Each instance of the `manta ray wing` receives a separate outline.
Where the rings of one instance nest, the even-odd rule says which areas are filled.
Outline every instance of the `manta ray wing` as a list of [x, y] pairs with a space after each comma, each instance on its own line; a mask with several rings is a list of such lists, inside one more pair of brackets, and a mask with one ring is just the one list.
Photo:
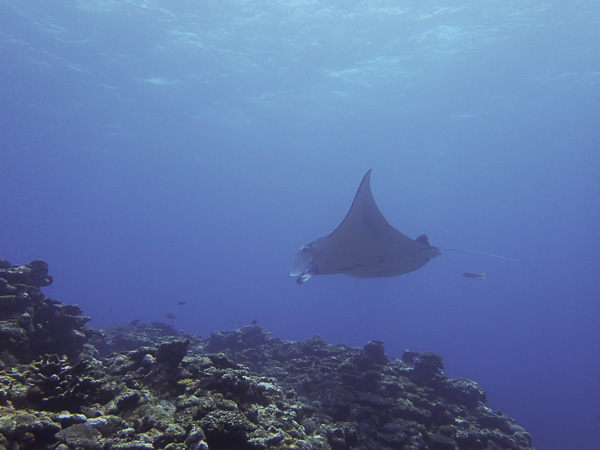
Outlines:
[[430, 246], [425, 234], [414, 240], [395, 229], [384, 217], [376, 204], [371, 192], [370, 183], [370, 169], [363, 178], [350, 209], [341, 224], [330, 234], [302, 247], [296, 257], [290, 275], [295, 277], [300, 285], [315, 275], [324, 275], [341, 273], [360, 278], [391, 277], [411, 272], [423, 266], [431, 259], [440, 254], [438, 248]]

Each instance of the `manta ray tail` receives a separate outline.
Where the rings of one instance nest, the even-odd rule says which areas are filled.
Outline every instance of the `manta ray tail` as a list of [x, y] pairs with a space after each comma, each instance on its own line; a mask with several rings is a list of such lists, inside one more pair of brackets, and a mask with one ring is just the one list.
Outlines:
[[521, 260], [498, 255], [481, 252], [459, 249], [450, 248], [436, 247], [440, 250], [449, 251], [461, 252], [465, 253], [476, 254], [491, 257], [507, 260], [517, 262], [522, 262]]

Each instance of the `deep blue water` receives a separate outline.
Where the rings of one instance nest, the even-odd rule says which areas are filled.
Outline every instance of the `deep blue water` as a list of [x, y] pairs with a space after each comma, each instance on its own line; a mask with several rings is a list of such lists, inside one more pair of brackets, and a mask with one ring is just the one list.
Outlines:
[[[67, 303], [79, 303], [98, 328], [135, 319], [169, 321], [164, 314], [175, 314], [175, 327], [206, 336], [212, 331], [236, 328], [254, 320], [283, 339], [306, 339], [317, 333], [329, 342], [361, 346], [371, 339], [384, 340], [388, 356], [399, 357], [405, 348], [442, 353], [449, 376], [476, 379], [488, 393], [488, 406], [511, 415], [533, 435], [537, 449], [597, 449], [600, 423], [599, 284], [600, 222], [600, 3], [595, 1], [288, 1], [41, 1], [7, 0], [0, 2], [0, 193], [0, 255], [16, 264], [44, 258], [56, 282], [44, 292]], [[495, 253], [524, 260], [519, 263], [448, 251], [416, 272], [391, 279], [355, 279], [341, 275], [316, 277], [300, 287], [287, 275], [299, 246], [331, 232], [346, 214], [362, 176], [371, 167], [374, 198], [389, 221], [409, 237], [427, 233], [432, 245]], [[487, 272], [487, 280], [462, 278], [464, 271]]]

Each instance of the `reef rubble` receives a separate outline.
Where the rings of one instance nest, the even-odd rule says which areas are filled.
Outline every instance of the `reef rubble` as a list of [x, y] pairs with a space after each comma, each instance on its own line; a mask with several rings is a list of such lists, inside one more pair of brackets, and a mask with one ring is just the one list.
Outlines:
[[401, 359], [388, 359], [382, 342], [370, 341], [361, 348], [329, 344], [319, 337], [293, 342], [274, 337], [260, 326], [252, 325], [228, 332], [215, 331], [207, 338], [179, 333], [171, 326], [160, 323], [133, 323], [97, 331], [86, 326], [88, 320], [79, 307], [44, 298], [40, 288], [52, 282], [46, 262], [40, 261], [17, 267], [0, 258], [0, 449], [260, 449], [533, 449], [532, 437], [510, 417], [486, 407], [486, 393], [475, 381], [446, 377], [441, 355], [406, 351]]

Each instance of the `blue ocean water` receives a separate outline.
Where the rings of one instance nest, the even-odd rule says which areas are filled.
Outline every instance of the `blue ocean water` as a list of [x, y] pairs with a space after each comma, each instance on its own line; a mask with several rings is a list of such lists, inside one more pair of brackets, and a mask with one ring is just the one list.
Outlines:
[[[211, 331], [237, 328], [254, 320], [282, 339], [304, 339], [318, 334], [329, 342], [360, 346], [372, 339], [383, 340], [389, 357], [399, 357], [404, 349], [442, 353], [448, 376], [474, 379], [487, 390], [489, 407], [508, 413], [530, 432], [538, 449], [597, 448], [600, 419], [598, 295], [600, 131], [600, 3], [592, 1], [302, 1], [59, 1], [5, 0], [0, 3], [0, 178], [1, 182], [0, 255], [16, 264], [44, 258], [56, 282], [44, 292], [65, 302], [80, 304], [97, 328], [134, 320], [171, 322], [181, 330], [207, 336]], [[523, 260], [519, 263], [448, 251], [414, 273], [388, 279], [355, 279], [341, 275], [316, 277], [299, 287], [288, 272], [299, 246], [331, 232], [345, 216], [362, 176], [371, 167], [373, 196], [389, 222], [412, 238], [426, 232], [432, 245], [494, 253]], [[465, 271], [486, 272], [487, 281], [462, 278]]]

